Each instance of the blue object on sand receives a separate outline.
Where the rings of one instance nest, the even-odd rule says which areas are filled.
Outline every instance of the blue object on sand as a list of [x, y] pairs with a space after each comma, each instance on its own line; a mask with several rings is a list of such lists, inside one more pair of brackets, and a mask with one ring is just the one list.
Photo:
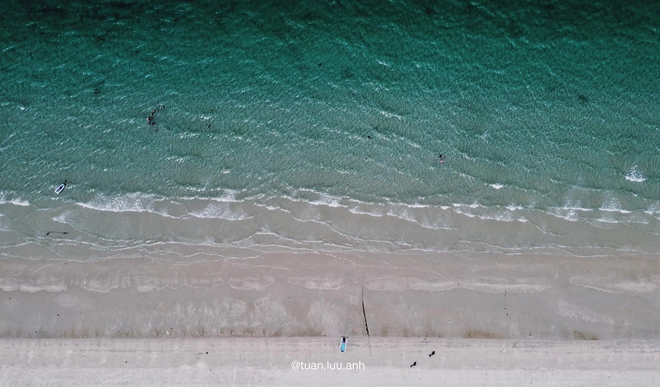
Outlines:
[[343, 336], [342, 339], [340, 347], [340, 352], [343, 353], [346, 351], [347, 343], [347, 337]]

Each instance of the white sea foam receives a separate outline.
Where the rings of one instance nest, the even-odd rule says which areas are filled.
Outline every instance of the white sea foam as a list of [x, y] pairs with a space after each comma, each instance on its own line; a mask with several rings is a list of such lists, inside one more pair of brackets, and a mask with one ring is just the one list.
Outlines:
[[524, 222], [522, 223], [529, 221], [525, 218], [517, 218], [512, 215], [513, 214], [507, 213], [499, 213], [501, 214], [485, 215], [477, 215], [480, 219], [487, 220], [492, 220], [508, 222], [518, 221], [519, 222]]
[[579, 220], [577, 212], [575, 210], [563, 208], [549, 208], [548, 213], [559, 218], [561, 218], [569, 221], [574, 222]]
[[25, 207], [30, 205], [29, 201], [19, 199], [14, 199], [7, 202], [9, 203], [17, 206], [21, 206]]
[[610, 218], [600, 218], [595, 220], [599, 221], [598, 222], [614, 224], [619, 223], [617, 220]]
[[321, 198], [319, 200], [311, 201], [310, 204], [317, 205], [323, 205], [336, 208], [341, 207], [345, 207], [344, 205], [340, 204], [340, 202], [341, 198], [340, 198], [325, 194], [321, 194]]
[[424, 228], [435, 229], [448, 229], [440, 219], [429, 219], [432, 210], [438, 209], [446, 210], [450, 208], [447, 206], [438, 206], [426, 205], [417, 203], [413, 204], [391, 204], [387, 206], [370, 204], [366, 204], [361, 205], [357, 205], [353, 207], [349, 207], [349, 212], [358, 215], [366, 215], [379, 218], [384, 216], [388, 216], [417, 224]]
[[225, 205], [212, 203], [207, 206], [201, 211], [197, 212], [191, 212], [190, 215], [199, 218], [214, 219], [237, 220], [241, 220], [250, 219], [251, 217], [246, 215], [242, 210], [233, 210], [229, 205]]
[[147, 195], [139, 193], [131, 193], [129, 194], [109, 196], [102, 195], [98, 195], [88, 203], [77, 203], [79, 206], [94, 210], [108, 212], [154, 212], [154, 204], [155, 198], [151, 195]]
[[452, 205], [455, 207], [468, 207], [472, 209], [481, 208], [487, 208], [487, 207], [476, 202], [474, 202], [470, 204], [458, 203], [453, 203]]
[[525, 209], [523, 207], [510, 205], [505, 207], [496, 206], [492, 207], [485, 206], [475, 202], [471, 204], [453, 203], [453, 212], [472, 218], [476, 217], [485, 220], [492, 220], [508, 222], [518, 221], [521, 222], [528, 222], [527, 218], [520, 216], [514, 216], [513, 211]]
[[215, 201], [226, 202], [238, 202], [238, 200], [236, 200], [236, 195], [239, 191], [232, 190], [226, 189], [220, 197], [215, 198], [211, 199]]
[[562, 208], [563, 210], [567, 210], [585, 212], [589, 212], [593, 211], [593, 209], [578, 207], [567, 206]]
[[652, 205], [646, 210], [644, 210], [644, 213], [646, 213], [650, 215], [660, 214], [660, 203], [656, 203]]
[[391, 118], [395, 118], [399, 120], [402, 120], [402, 118], [401, 116], [394, 113], [389, 112], [382, 110], [378, 112], [386, 117]]
[[381, 217], [385, 215], [387, 214], [381, 210], [382, 211], [376, 210], [363, 210], [359, 208], [361, 207], [352, 207], [348, 210], [352, 213], [358, 215], [366, 215], [376, 217]]
[[600, 209], [601, 211], [610, 212], [616, 212], [624, 214], [628, 214], [632, 212], [632, 211], [620, 209], [618, 208], [609, 208], [605, 207]]
[[411, 209], [404, 208], [398, 207], [393, 207], [387, 210], [387, 216], [389, 216], [413, 223], [420, 224], [413, 213], [411, 213]]
[[610, 212], [616, 212], [620, 213], [625, 214], [631, 213], [631, 211], [622, 209], [620, 203], [617, 199], [611, 198], [607, 200], [603, 207], [600, 208], [601, 211]]
[[637, 170], [637, 165], [635, 165], [631, 167], [631, 168], [625, 176], [625, 179], [634, 182], [643, 182], [647, 179], [643, 176], [642, 172]]
[[67, 224], [70, 219], [72, 215], [73, 214], [69, 211], [66, 211], [59, 215], [53, 217], [52, 219], [57, 222], [60, 223]]
[[2, 191], [0, 191], [0, 205], [3, 204], [13, 204], [13, 205], [25, 207], [30, 205], [29, 201], [21, 199], [20, 197], [16, 198], [8, 199], [7, 196], [6, 192]]
[[476, 217], [483, 220], [492, 220], [508, 222], [518, 221], [519, 222], [529, 222], [525, 217], [515, 217], [511, 211], [505, 211], [500, 208], [489, 208], [482, 206], [476, 207], [479, 209], [475, 212], [472, 210], [475, 208], [470, 206], [466, 207], [459, 206], [454, 208], [454, 212], [472, 218]]
[[497, 190], [498, 190], [504, 187], [504, 185], [495, 183], [496, 184], [490, 184], [491, 187]]
[[420, 208], [430, 209], [427, 205], [421, 207], [417, 206], [412, 207], [405, 206], [396, 206], [389, 208], [386, 215], [392, 217], [416, 224], [423, 228], [435, 230], [445, 230], [450, 229], [441, 218], [434, 216], [426, 211], [416, 210]]

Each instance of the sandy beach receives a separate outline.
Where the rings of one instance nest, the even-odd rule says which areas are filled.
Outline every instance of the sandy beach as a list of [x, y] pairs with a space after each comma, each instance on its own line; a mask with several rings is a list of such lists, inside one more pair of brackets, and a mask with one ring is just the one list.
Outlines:
[[[106, 259], [93, 262], [6, 260], [0, 269], [1, 302], [0, 339], [2, 363], [0, 385], [67, 385], [75, 383], [98, 385], [136, 384], [311, 385], [431, 385], [544, 385], [657, 385], [660, 342], [660, 270], [657, 257], [578, 257], [483, 255], [411, 255], [402, 261], [401, 256], [274, 254], [229, 261], [175, 263], [162, 259]], [[308, 363], [363, 362], [365, 370], [293, 370], [290, 363], [295, 360]], [[338, 350], [341, 335], [349, 336], [349, 350], [343, 356]]]
[[181, 263], [159, 259], [107, 259], [88, 262], [5, 260], [0, 269], [1, 309], [6, 312], [0, 322], [0, 336], [4, 338], [111, 338], [190, 337], [366, 336], [379, 337], [421, 337], [523, 339], [660, 339], [660, 265], [657, 257], [580, 257], [481, 255], [463, 256], [444, 254], [399, 256], [383, 254], [375, 255], [273, 254], [242, 259]]
[[[0, 292], [0, 386], [138, 385], [575, 386], [660, 386], [660, 66], [660, 2], [312, 1], [6, 1], [0, 16]], [[348, 351], [339, 353], [341, 336], [349, 337]]]
[[[660, 380], [660, 341], [641, 340], [569, 341], [412, 338], [359, 338], [350, 338], [347, 353], [339, 354], [336, 338], [239, 338], [167, 339], [12, 339], [0, 341], [0, 385], [13, 386], [52, 385], [219, 385], [225, 386], [266, 385], [308, 386], [312, 385], [461, 386], [656, 386]], [[431, 351], [435, 351], [434, 357], [427, 357]]]

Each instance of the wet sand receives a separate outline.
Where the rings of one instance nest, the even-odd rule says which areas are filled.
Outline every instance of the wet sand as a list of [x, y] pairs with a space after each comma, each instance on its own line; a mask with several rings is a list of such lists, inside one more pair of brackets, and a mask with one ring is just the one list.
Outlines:
[[19, 259], [4, 260], [0, 268], [0, 310], [6, 311], [0, 321], [0, 338], [114, 338], [185, 337], [367, 336], [367, 326], [371, 337], [427, 337], [523, 339], [660, 339], [660, 266], [658, 257], [579, 257], [474, 255], [469, 257], [453, 255], [412, 255], [408, 256], [368, 255], [272, 254], [253, 258], [183, 263], [150, 259], [108, 259], [92, 262], [51, 261]]
[[[41, 385], [46, 380], [53, 385], [86, 384], [135, 384], [308, 385], [410, 385], [411, 379], [418, 385], [525, 385], [657, 385], [660, 347], [660, 267], [658, 257], [607, 256], [594, 258], [529, 255], [390, 255], [344, 254], [326, 255], [308, 254], [271, 254], [241, 259], [181, 263], [173, 259], [106, 259], [88, 262], [6, 259], [0, 267], [0, 361], [0, 385]], [[292, 360], [308, 362], [362, 362], [367, 369], [350, 371], [292, 371]], [[342, 334], [350, 337], [348, 353], [341, 355], [338, 349]]]

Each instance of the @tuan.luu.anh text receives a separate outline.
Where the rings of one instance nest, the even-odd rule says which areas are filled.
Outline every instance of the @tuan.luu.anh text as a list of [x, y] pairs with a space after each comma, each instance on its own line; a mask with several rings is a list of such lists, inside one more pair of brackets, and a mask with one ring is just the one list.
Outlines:
[[294, 370], [364, 370], [366, 365], [362, 362], [332, 362], [328, 361], [324, 362], [305, 362], [303, 361], [295, 360], [291, 362], [291, 368]]

